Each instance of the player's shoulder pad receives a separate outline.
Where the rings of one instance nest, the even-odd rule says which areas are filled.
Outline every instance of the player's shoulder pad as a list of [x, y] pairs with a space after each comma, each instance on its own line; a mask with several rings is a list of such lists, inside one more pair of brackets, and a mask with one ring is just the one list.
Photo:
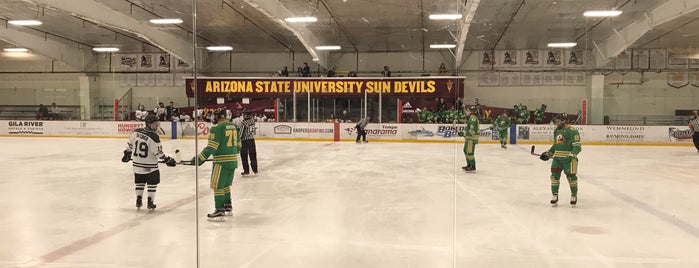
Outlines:
[[139, 128], [134, 131], [143, 134], [147, 136], [154, 141], [158, 143], [160, 142], [160, 140], [159, 136], [156, 132], [148, 130], [144, 128]]
[[569, 129], [571, 130], [573, 130], [577, 131], [577, 128], [571, 125], [570, 127], [569, 125]]

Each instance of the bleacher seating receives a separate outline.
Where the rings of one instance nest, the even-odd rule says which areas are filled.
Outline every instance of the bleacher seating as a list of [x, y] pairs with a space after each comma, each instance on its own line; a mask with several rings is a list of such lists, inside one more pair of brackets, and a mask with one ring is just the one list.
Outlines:
[[[35, 120], [39, 107], [38, 105], [0, 105], [0, 120]], [[60, 108], [60, 112], [58, 120], [71, 120], [80, 118], [80, 105], [56, 105]]]
[[649, 125], [647, 126], [670, 125], [677, 126], [688, 125], [689, 120], [688, 116], [664, 116], [658, 115], [654, 116], [634, 115], [609, 115], [605, 117], [605, 124], [614, 125]]

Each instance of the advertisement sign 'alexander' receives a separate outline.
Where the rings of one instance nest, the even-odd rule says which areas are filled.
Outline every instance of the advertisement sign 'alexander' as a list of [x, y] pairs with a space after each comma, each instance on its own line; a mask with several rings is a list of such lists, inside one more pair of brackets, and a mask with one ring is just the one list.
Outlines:
[[[227, 97], [234, 96], [257, 97], [288, 97], [294, 94], [310, 94], [316, 96], [320, 95], [332, 97], [342, 97], [361, 96], [365, 94], [376, 95], [380, 94], [390, 96], [413, 96], [436, 97], [463, 97], [463, 78], [456, 77], [452, 78], [377, 78], [367, 79], [361, 78], [291, 79], [286, 78], [280, 79], [265, 78], [251, 79], [229, 78], [198, 78], [196, 84], [199, 97]], [[186, 93], [188, 97], [194, 97], [194, 89], [195, 83], [193, 79], [186, 79]]]

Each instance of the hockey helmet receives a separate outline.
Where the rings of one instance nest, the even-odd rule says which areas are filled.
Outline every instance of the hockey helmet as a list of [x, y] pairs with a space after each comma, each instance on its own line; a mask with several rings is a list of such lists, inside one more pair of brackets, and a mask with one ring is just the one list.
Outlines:
[[158, 123], [158, 118], [157, 116], [152, 114], [148, 114], [145, 118], [144, 120], [146, 125], [146, 128], [152, 130], [156, 130], [157, 128], [157, 126], [153, 127], [154, 122], [155, 123]]
[[568, 120], [568, 114], [564, 112], [565, 113], [560, 113], [556, 118], [557, 120], [561, 120], [562, 122], [566, 122], [567, 124]]
[[225, 108], [218, 108], [213, 112], [214, 116], [214, 122], [219, 122], [220, 119], [227, 119], [227, 113]]

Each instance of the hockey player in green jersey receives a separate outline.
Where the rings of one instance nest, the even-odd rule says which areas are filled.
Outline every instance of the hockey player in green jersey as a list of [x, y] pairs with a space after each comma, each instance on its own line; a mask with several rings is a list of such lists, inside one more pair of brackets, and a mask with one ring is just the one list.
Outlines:
[[217, 121], [215, 126], [211, 127], [207, 145], [199, 154], [192, 159], [191, 163], [201, 165], [211, 155], [213, 155], [213, 164], [210, 187], [214, 190], [215, 212], [207, 214], [208, 220], [215, 221], [224, 221], [223, 215], [232, 215], [232, 207], [230, 189], [237, 166], [237, 155], [240, 151], [241, 147], [241, 142], [236, 125], [230, 122], [227, 118], [225, 110], [221, 109], [217, 109], [214, 114]]
[[543, 124], [544, 122], [544, 117], [547, 106], [544, 104], [542, 104], [540, 108], [536, 109], [534, 113], [534, 118], [535, 124]]
[[509, 129], [511, 125], [511, 121], [509, 118], [508, 113], [509, 112], [505, 111], [497, 117], [495, 121], [495, 126], [497, 127], [499, 140], [500, 140], [501, 148], [506, 149], [507, 147], [507, 138], [508, 138], [507, 134]]
[[522, 105], [517, 115], [517, 123], [520, 124], [528, 124], [528, 123], [530, 119], [530, 113], [526, 105]]
[[462, 167], [463, 171], [472, 172], [476, 170], [475, 150], [475, 146], [478, 144], [480, 131], [479, 128], [479, 120], [476, 114], [476, 110], [475, 106], [471, 106], [467, 112], [469, 115], [466, 127], [461, 135], [465, 138], [464, 148], [463, 150], [466, 158], [467, 166]]
[[541, 154], [540, 159], [545, 161], [553, 158], [551, 169], [551, 189], [553, 196], [550, 202], [552, 206], [557, 206], [561, 171], [565, 172], [566, 176], [568, 180], [571, 192], [570, 204], [574, 206], [577, 204], [577, 194], [578, 190], [577, 177], [577, 172], [578, 162], [577, 155], [581, 152], [580, 135], [578, 131], [575, 127], [569, 125], [566, 113], [562, 113], [556, 118], [557, 128], [553, 131], [554, 143], [550, 149]]

